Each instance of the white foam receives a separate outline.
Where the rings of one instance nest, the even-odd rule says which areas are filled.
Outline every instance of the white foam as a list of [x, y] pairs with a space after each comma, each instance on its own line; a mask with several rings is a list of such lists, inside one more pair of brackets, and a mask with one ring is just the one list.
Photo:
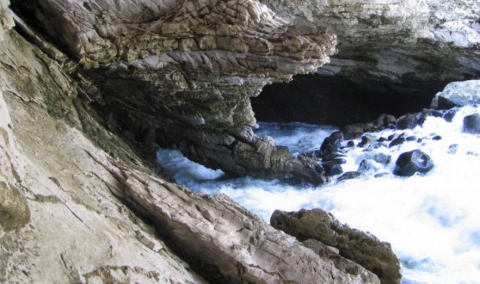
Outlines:
[[[403, 264], [404, 283], [478, 283], [480, 276], [480, 140], [478, 135], [461, 133], [463, 117], [480, 110], [469, 106], [461, 109], [450, 124], [441, 118], [429, 117], [422, 127], [404, 131], [405, 137], [413, 135], [424, 140], [420, 143], [414, 141], [390, 148], [382, 148], [381, 152], [392, 155], [392, 163], [379, 171], [392, 171], [397, 157], [403, 152], [419, 149], [430, 155], [436, 165], [428, 174], [402, 178], [390, 174], [380, 178], [373, 178], [350, 180], [318, 187], [295, 187], [276, 181], [265, 181], [246, 178], [211, 181], [222, 174], [195, 165], [174, 155], [175, 161], [165, 164], [179, 181], [185, 183], [194, 190], [209, 193], [223, 192], [267, 221], [274, 210], [279, 209], [289, 211], [319, 207], [332, 212], [337, 218], [355, 228], [371, 232], [382, 240], [390, 242]], [[336, 129], [331, 127], [324, 128], [301, 124], [289, 125], [261, 124], [260, 132], [274, 137], [279, 145], [284, 145], [295, 151], [305, 151], [317, 149], [325, 137]], [[356, 170], [358, 165], [367, 153], [358, 147], [348, 151], [348, 161], [344, 170]], [[388, 130], [371, 135], [386, 137], [395, 132]], [[455, 155], [449, 149], [452, 144], [458, 144]], [[430, 139], [439, 134], [443, 139], [436, 141]], [[176, 165], [191, 165], [170, 167]]]

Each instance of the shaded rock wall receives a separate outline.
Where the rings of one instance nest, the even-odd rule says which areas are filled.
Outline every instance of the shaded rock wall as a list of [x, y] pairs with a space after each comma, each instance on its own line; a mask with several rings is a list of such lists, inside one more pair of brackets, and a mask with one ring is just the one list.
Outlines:
[[[83, 127], [80, 121], [92, 119], [85, 116], [80, 119], [73, 102], [77, 97], [77, 89], [73, 81], [62, 69], [60, 65], [13, 31], [3, 35], [4, 39], [0, 44], [0, 161], [0, 283], [95, 283], [112, 281], [117, 283], [139, 281], [143, 283], [173, 282], [198, 283], [198, 277], [156, 237], [155, 231], [141, 220], [113, 196], [104, 182], [95, 175], [102, 175], [102, 167], [97, 165], [85, 151], [100, 154], [104, 154], [82, 134]], [[121, 143], [116, 143], [123, 153]], [[116, 141], [112, 135], [109, 140]]]
[[[0, 283], [207, 283], [192, 268], [203, 273], [211, 282], [236, 283], [380, 283], [377, 277], [360, 266], [348, 260], [318, 255], [289, 236], [276, 230], [223, 195], [211, 196], [195, 194], [188, 189], [169, 182], [153, 174], [127, 145], [97, 122], [95, 115], [86, 102], [86, 85], [63, 70], [62, 66], [26, 40], [15, 31], [9, 31], [0, 44], [0, 224]], [[4, 222], [4, 211], [15, 217], [13, 228]], [[190, 264], [180, 259], [171, 247], [181, 254]], [[99, 149], [100, 144], [108, 153]]]
[[16, 10], [44, 26], [43, 33], [80, 64], [76, 71], [90, 86], [86, 95], [111, 128], [134, 141], [142, 143], [153, 158], [152, 149], [159, 146], [176, 147], [191, 159], [212, 168], [218, 168], [236, 175], [249, 175], [267, 178], [291, 178], [316, 183], [324, 182], [323, 172], [310, 160], [296, 158], [283, 149], [277, 149], [271, 137], [259, 138], [252, 133], [257, 124], [250, 104], [250, 98], [258, 95], [265, 85], [276, 81], [289, 80], [294, 74], [314, 71], [329, 60], [328, 56], [334, 52], [336, 39], [323, 29], [298, 30], [257, 1], [238, 0], [234, 1], [167, 1], [160, 4], [154, 1], [130, 1], [124, 5], [105, 0], [91, 1], [81, 3], [60, 1], [16, 1]]
[[[258, 119], [271, 121], [280, 120], [335, 124], [340, 125], [351, 122], [368, 121], [388, 111], [396, 115], [419, 111], [428, 105], [433, 96], [449, 82], [478, 78], [480, 74], [480, 8], [478, 2], [469, 0], [455, 1], [440, 0], [434, 1], [374, 1], [324, 1], [318, 0], [300, 1], [292, 0], [278, 1], [262, 0], [273, 10], [300, 27], [328, 27], [331, 32], [338, 35], [338, 53], [332, 58], [331, 62], [318, 70], [316, 77], [296, 77], [301, 84], [269, 86], [262, 95], [251, 100]], [[303, 115], [306, 104], [310, 102], [310, 109], [319, 109], [318, 113], [314, 114], [310, 112]], [[290, 104], [290, 108], [286, 107], [285, 101], [293, 101], [290, 97], [299, 98], [300, 104]], [[345, 104], [345, 109], [341, 115], [335, 112], [329, 114], [328, 109], [339, 109]], [[349, 100], [337, 100], [338, 96]]]

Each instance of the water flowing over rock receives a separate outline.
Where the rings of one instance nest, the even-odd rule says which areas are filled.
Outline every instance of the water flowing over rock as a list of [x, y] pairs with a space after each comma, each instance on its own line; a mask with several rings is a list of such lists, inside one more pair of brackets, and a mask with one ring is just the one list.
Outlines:
[[248, 175], [266, 178], [297, 179], [318, 184], [325, 181], [323, 171], [316, 168], [312, 160], [296, 158], [285, 150], [277, 148], [273, 139], [257, 137], [252, 131], [257, 125], [250, 103], [250, 98], [258, 95], [265, 84], [290, 79], [294, 74], [312, 72], [329, 61], [329, 57], [335, 50], [336, 38], [323, 29], [298, 29], [255, 0], [220, 1], [216, 0], [190, 1], [130, 1], [120, 4], [105, 0], [89, 0], [82, 3], [67, 1], [13, 1], [16, 10], [43, 26], [43, 33], [79, 63], [76, 72], [87, 87], [85, 94], [111, 129], [142, 145], [150, 153], [160, 145], [181, 150], [187, 157], [208, 167], [222, 170], [233, 175]]
[[392, 251], [389, 243], [382, 242], [372, 235], [351, 228], [346, 225], [342, 224], [331, 214], [320, 209], [306, 210], [303, 209], [297, 212], [286, 212], [277, 210], [272, 214], [270, 222], [272, 226], [294, 236], [301, 241], [306, 241], [312, 239], [322, 242], [325, 245], [334, 247], [338, 249], [341, 255], [360, 264], [377, 275], [383, 284], [396, 284], [400, 283], [401, 277], [399, 260]]
[[442, 90], [446, 84], [455, 81], [478, 79], [480, 72], [480, 2], [472, 0], [451, 1], [447, 0], [423, 1], [400, 0], [364, 1], [339, 0], [335, 1], [307, 0], [261, 0], [285, 18], [298, 26], [308, 29], [314, 27], [327, 27], [338, 36], [338, 53], [332, 58], [331, 63], [320, 68], [316, 74], [296, 76], [290, 84], [276, 84], [266, 87], [261, 96], [251, 100], [258, 119], [270, 121], [299, 121], [318, 124], [331, 124], [341, 126], [361, 121], [370, 121], [385, 112], [398, 116], [408, 113], [417, 112], [429, 105], [434, 94]]
[[419, 173], [427, 173], [432, 169], [434, 165], [432, 160], [430, 156], [420, 150], [413, 150], [413, 151], [402, 153], [398, 158], [396, 162], [396, 167], [394, 173], [400, 176], [411, 176], [418, 172]]
[[[114, 159], [91, 143], [76, 127], [86, 130], [90, 118], [78, 103], [76, 110], [69, 104], [61, 101], [64, 97], [61, 83], [75, 91], [72, 82], [59, 66], [13, 32], [0, 46], [1, 77], [3, 83], [8, 83], [4, 98], [0, 95], [1, 141], [2, 178], [19, 187], [30, 210], [30, 217], [17, 221], [24, 229], [5, 232], [8, 228], [0, 221], [0, 281], [5, 282], [32, 282], [95, 283], [113, 281], [152, 283], [205, 283], [185, 262], [181, 261], [168, 247], [173, 246], [212, 281], [228, 283], [380, 283], [377, 277], [358, 265], [345, 259], [321, 257], [291, 237], [274, 229], [224, 195], [211, 196], [196, 194], [186, 188], [166, 181], [149, 173], [138, 158], [114, 136], [104, 130], [97, 128], [107, 139], [115, 142], [109, 150], [118, 157]], [[81, 120], [55, 119], [46, 112], [44, 92], [48, 92], [72, 116], [81, 114]], [[22, 82], [13, 81], [17, 72], [9, 70], [5, 64], [7, 59], [16, 66], [23, 66], [26, 76], [31, 82], [30, 89], [22, 89]], [[123, 155], [133, 165], [128, 165], [118, 160]], [[45, 68], [59, 76], [52, 78]], [[158, 235], [164, 236], [168, 243], [159, 240]], [[138, 216], [149, 220], [149, 224], [144, 223]], [[7, 191], [8, 196], [17, 196]]]
[[[127, 144], [103, 125], [119, 123], [117, 117], [103, 121], [101, 107], [109, 108], [108, 99], [115, 101], [114, 93], [105, 98], [105, 85], [92, 85], [92, 79], [105, 78], [100, 72], [112, 73], [112, 81], [119, 83], [118, 92], [127, 91], [121, 80], [123, 73], [139, 89], [150, 89], [155, 81], [141, 81], [135, 66], [122, 73], [115, 68], [122, 64], [131, 64], [113, 56], [107, 38], [100, 39], [97, 33], [104, 35], [121, 30], [119, 26], [94, 26], [94, 22], [119, 23], [108, 17], [138, 15], [139, 11], [155, 13], [155, 7], [170, 11], [164, 15], [180, 17], [179, 8], [189, 7], [189, 2], [171, 10], [173, 2], [165, 1], [160, 5], [145, 1], [141, 9], [132, 2], [94, 1], [29, 1], [23, 11], [44, 19], [46, 29], [58, 36], [55, 43], [69, 52], [67, 56], [15, 15], [19, 29], [6, 32], [13, 24], [6, 9], [8, 1], [0, 0], [1, 29], [0, 62], [0, 283], [204, 283], [210, 282], [237, 283], [381, 283], [376, 276], [359, 265], [343, 258], [317, 254], [293, 238], [275, 229], [224, 195], [209, 196], [195, 193], [154, 173], [155, 167], [139, 157], [135, 143]], [[163, 76], [171, 78], [179, 70], [172, 66], [173, 73], [145, 71], [144, 76]], [[302, 65], [299, 60], [285, 57], [283, 62], [294, 69]], [[290, 39], [312, 47], [321, 47], [308, 40], [284, 35]], [[271, 19], [272, 13], [259, 7], [265, 13], [252, 20]], [[129, 109], [141, 108], [131, 100], [125, 107]], [[308, 58], [314, 66], [324, 59]], [[268, 138], [262, 138], [270, 146], [275, 144]], [[169, 124], [168, 119], [162, 117], [161, 123]], [[120, 44], [116, 52], [124, 55]], [[246, 76], [245, 80], [264, 80]], [[205, 133], [216, 133], [214, 127]], [[212, 137], [205, 134], [205, 139], [211, 141]], [[83, 63], [82, 67], [76, 65], [77, 60]], [[279, 71], [287, 77], [289, 72]], [[121, 113], [130, 116], [135, 112]], [[79, 26], [88, 30], [80, 32]]]
[[473, 114], [465, 117], [463, 121], [463, 131], [467, 133], [478, 134], [480, 134], [480, 115], [478, 114]]

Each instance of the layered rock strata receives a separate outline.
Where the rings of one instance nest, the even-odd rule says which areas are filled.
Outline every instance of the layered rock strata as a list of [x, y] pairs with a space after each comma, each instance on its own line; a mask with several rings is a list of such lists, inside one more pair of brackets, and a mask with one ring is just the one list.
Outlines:
[[249, 99], [257, 96], [266, 84], [290, 79], [294, 74], [312, 72], [327, 62], [335, 50], [336, 38], [322, 29], [299, 30], [278, 16], [258, 1], [245, 0], [225, 1], [204, 0], [200, 1], [129, 1], [122, 4], [104, 0], [91, 0], [82, 2], [50, 1], [15, 2], [16, 10], [44, 26], [43, 33], [79, 63], [76, 71], [88, 85], [86, 94], [113, 131], [119, 132], [150, 149], [160, 146], [174, 147], [182, 151], [189, 158], [211, 168], [219, 168], [228, 173], [268, 178], [294, 179], [316, 183], [325, 182], [324, 171], [308, 158], [296, 158], [285, 149], [277, 147], [270, 137], [258, 137], [252, 132], [257, 126]]
[[[193, 271], [201, 271], [211, 282], [236, 283], [380, 283], [377, 277], [359, 265], [343, 258], [316, 254], [290, 236], [276, 230], [223, 195], [211, 196], [196, 194], [185, 188], [169, 182], [153, 174], [134, 153], [114, 135], [105, 130], [93, 117], [83, 99], [82, 90], [70, 76], [62, 70], [62, 66], [32, 45], [14, 31], [9, 31], [0, 47], [0, 283], [207, 283]], [[107, 149], [110, 155], [101, 150], [86, 137], [84, 133]], [[178, 258], [172, 247], [187, 260], [189, 264]]]
[[349, 227], [348, 225], [342, 224], [331, 214], [320, 209], [314, 209], [312, 210], [301, 210], [297, 212], [286, 212], [277, 210], [272, 214], [270, 222], [272, 226], [294, 236], [300, 241], [306, 241], [308, 246], [312, 240], [319, 241], [325, 245], [336, 248], [341, 255], [360, 264], [377, 275], [383, 284], [397, 284], [401, 282], [400, 263], [398, 259], [392, 250], [390, 244], [382, 242], [372, 235]]
[[257, 119], [280, 121], [301, 121], [313, 123], [343, 125], [356, 122], [364, 122], [374, 119], [384, 112], [399, 116], [406, 113], [417, 112], [428, 106], [433, 96], [449, 82], [478, 78], [480, 71], [480, 3], [472, 0], [451, 1], [447, 0], [426, 1], [394, 0], [377, 0], [361, 1], [337, 0], [333, 1], [313, 0], [302, 1], [296, 0], [261, 0], [286, 19], [300, 27], [310, 28], [314, 27], [327, 28], [338, 35], [338, 53], [332, 58], [331, 62], [318, 70], [316, 76], [297, 76], [292, 85], [282, 84], [267, 86], [261, 96], [252, 100]]

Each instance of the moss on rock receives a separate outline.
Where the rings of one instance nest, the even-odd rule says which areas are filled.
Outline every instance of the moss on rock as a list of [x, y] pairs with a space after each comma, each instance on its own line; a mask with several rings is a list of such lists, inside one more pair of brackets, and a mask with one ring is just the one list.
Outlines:
[[25, 197], [20, 194], [17, 189], [11, 186], [7, 182], [0, 181], [0, 225], [3, 229], [7, 231], [20, 229], [28, 223], [30, 219], [30, 212]]

